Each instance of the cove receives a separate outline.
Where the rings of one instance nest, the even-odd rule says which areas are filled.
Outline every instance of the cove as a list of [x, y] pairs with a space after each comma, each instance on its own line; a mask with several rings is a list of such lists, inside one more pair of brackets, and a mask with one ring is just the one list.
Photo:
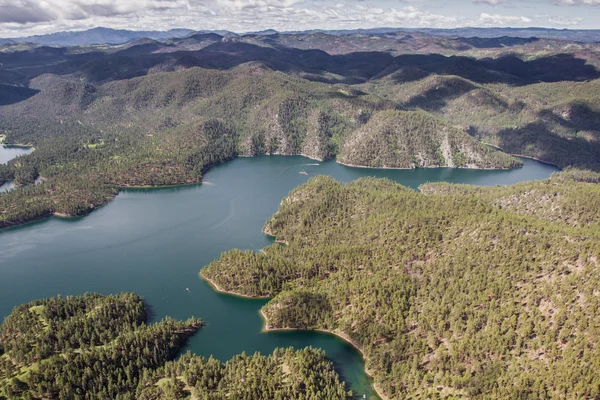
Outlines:
[[[327, 334], [312, 332], [262, 332], [262, 320], [257, 312], [266, 300], [248, 300], [218, 293], [198, 277], [200, 268], [219, 256], [221, 252], [234, 248], [259, 250], [273, 241], [261, 233], [264, 222], [276, 211], [281, 200], [291, 190], [316, 174], [325, 174], [346, 182], [365, 176], [385, 177], [414, 188], [425, 182], [442, 181], [482, 185], [511, 184], [521, 181], [546, 178], [558, 169], [526, 158], [524, 168], [506, 171], [468, 170], [453, 169], [377, 170], [345, 167], [332, 161], [320, 163], [298, 156], [266, 156], [255, 158], [239, 158], [211, 169], [201, 185], [160, 189], [135, 189], [122, 191], [113, 202], [85, 217], [67, 220], [54, 218], [0, 231], [0, 319], [9, 314], [14, 306], [39, 298], [61, 295], [78, 295], [86, 292], [113, 293], [132, 290], [145, 298], [150, 308], [152, 322], [168, 315], [179, 320], [200, 315], [208, 325], [190, 339], [185, 350], [225, 360], [240, 352], [268, 354], [276, 347], [319, 347], [325, 350], [346, 382], [356, 395], [376, 398], [359, 353], [345, 342]], [[309, 176], [300, 175], [305, 170]]]
[[[14, 146], [4, 145], [0, 145], [0, 164], [5, 164], [9, 161], [19, 156], [24, 155], [31, 153], [33, 149], [28, 147]], [[11, 190], [15, 187], [11, 180], [0, 185], [0, 194]], [[2, 139], [1, 135], [0, 139]]]
[[31, 153], [33, 149], [29, 147], [17, 146], [4, 145], [0, 145], [0, 164], [5, 164], [12, 159], [17, 157], [23, 155]]

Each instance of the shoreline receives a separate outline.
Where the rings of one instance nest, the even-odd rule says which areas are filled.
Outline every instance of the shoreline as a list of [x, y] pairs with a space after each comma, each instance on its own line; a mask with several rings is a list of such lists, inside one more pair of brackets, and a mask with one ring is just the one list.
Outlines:
[[336, 163], [345, 166], [355, 168], [367, 169], [386, 170], [404, 170], [408, 171], [422, 169], [450, 169], [473, 170], [496, 171], [507, 171], [523, 167], [523, 165], [511, 168], [492, 168], [470, 167], [459, 167], [437, 166], [432, 166], [416, 167], [418, 166], [412, 168], [408, 167], [373, 167], [360, 165], [341, 162], [336, 159]]
[[[258, 311], [263, 321], [263, 326], [262, 331], [265, 332], [290, 331], [313, 331], [328, 334], [334, 336], [350, 345], [360, 354], [364, 364], [364, 372], [372, 379], [374, 379], [374, 373], [366, 367], [366, 357], [361, 347], [345, 333], [341, 332], [331, 331], [323, 329], [309, 329], [287, 328], [271, 328], [262, 309]], [[202, 269], [199, 274], [201, 278], [206, 282], [218, 293], [248, 300], [264, 300], [272, 298], [270, 297], [262, 297], [242, 295], [242, 294], [232, 291], [225, 290], [213, 281], [205, 276], [204, 277]], [[373, 381], [371, 386], [377, 395], [381, 400], [389, 400], [389, 399]]]
[[33, 146], [33, 144], [10, 143], [5, 143], [6, 137], [6, 135], [0, 135], [0, 146], [7, 147], [29, 148], [31, 148], [33, 150], [35, 150]]
[[[374, 379], [374, 373], [366, 367], [367, 360], [364, 352], [360, 345], [343, 332], [334, 331], [323, 329], [311, 329], [289, 328], [273, 328], [269, 326], [268, 318], [266, 316], [262, 308], [259, 313], [263, 321], [263, 325], [262, 332], [282, 332], [295, 331], [318, 332], [334, 336], [350, 345], [352, 347], [360, 354], [364, 364], [364, 372], [372, 379]], [[390, 400], [386, 395], [382, 393], [381, 389], [377, 387], [376, 383], [372, 382], [371, 386], [377, 395], [382, 400]]]
[[76, 218], [76, 217], [69, 214], [64, 213], [54, 212], [52, 215], [58, 218], [67, 219]]
[[35, 149], [33, 146], [33, 144], [12, 144], [4, 143], [0, 142], [0, 145], [6, 148], [22, 148], [31, 149], [33, 152]]
[[[276, 235], [274, 235], [271, 231], [266, 228], [266, 223], [265, 226], [263, 228], [262, 233], [268, 237], [273, 239], [275, 243], [287, 246], [289, 246], [289, 242], [282, 240], [278, 239]], [[263, 251], [264, 251], [264, 249], [260, 250]]]
[[536, 157], [520, 154], [512, 153], [508, 153], [503, 149], [500, 147], [487, 142], [481, 142], [481, 143], [489, 146], [499, 150], [507, 154], [517, 157], [524, 158], [532, 160], [546, 164], [557, 168], [562, 171], [564, 169], [553, 163], [548, 161], [542, 160]]
[[202, 269], [199, 274], [200, 278], [209, 284], [213, 290], [218, 293], [231, 296], [249, 300], [266, 300], [271, 298], [267, 296], [262, 297], [258, 296], [253, 296], [245, 295], [232, 291], [225, 290], [209, 278], [203, 275]]
[[115, 186], [116, 189], [120, 191], [122, 190], [126, 190], [133, 189], [131, 190], [142, 189], [165, 189], [172, 188], [185, 187], [203, 184], [204, 183], [202, 180], [198, 182], [168, 185], [154, 186], [150, 185], [132, 186]]
[[[412, 168], [408, 167], [372, 167], [342, 162], [335, 158], [335, 162], [341, 165], [354, 168], [368, 169], [387, 170], [414, 170], [418, 169], [416, 167]], [[435, 168], [439, 168], [441, 167], [437, 167]]]
[[[111, 199], [96, 206], [95, 208], [103, 206], [111, 202], [121, 191], [151, 189], [164, 189], [190, 186], [204, 184], [203, 179], [198, 182], [173, 185], [155, 186], [120, 186], [116, 185], [112, 186], [117, 192]], [[335, 159], [335, 162], [341, 165], [357, 168], [370, 169], [408, 170], [415, 170], [420, 168], [392, 168], [388, 167], [382, 168], [377, 168], [343, 163]], [[554, 164], [528, 156], [522, 156], [525, 158], [529, 158], [535, 161], [554, 166], [560, 170], [563, 170]], [[6, 226], [17, 226], [43, 219], [48, 217], [42, 217]], [[237, 155], [237, 156], [220, 164], [212, 165], [207, 171], [216, 166], [224, 164], [226, 162], [232, 161], [239, 157], [246, 157], [242, 155]], [[63, 218], [73, 218], [86, 215], [92, 212], [94, 209], [90, 209], [81, 215], [66, 217]], [[303, 156], [312, 160], [319, 161], [303, 155], [293, 154], [295, 155], [288, 155], [274, 154], [272, 155], [291, 156]], [[450, 167], [421, 167], [424, 169], [448, 168]], [[481, 168], [459, 168], [457, 169], [488, 170]], [[514, 168], [508, 168], [506, 169], [488, 169], [491, 170], [509, 170]], [[277, 243], [286, 244], [285, 242], [275, 240]], [[499, 148], [490, 144], [489, 145], [502, 150]], [[4, 229], [6, 227], [1, 227], [0, 230]], [[25, 145], [21, 145], [25, 147], [30, 147]], [[32, 146], [31, 149], [35, 150]], [[2, 145], [1, 140], [0, 145]], [[1, 195], [5, 193], [0, 193]], [[50, 214], [51, 216], [55, 214]], [[483, 142], [481, 143], [488, 144]]]
[[297, 154], [284, 154], [276, 152], [274, 153], [266, 153], [262, 155], [260, 155], [238, 154], [237, 157], [244, 158], [254, 158], [266, 156], [301, 156], [309, 159], [313, 161], [315, 161], [324, 162], [328, 160], [313, 157], [309, 155], [303, 153]]

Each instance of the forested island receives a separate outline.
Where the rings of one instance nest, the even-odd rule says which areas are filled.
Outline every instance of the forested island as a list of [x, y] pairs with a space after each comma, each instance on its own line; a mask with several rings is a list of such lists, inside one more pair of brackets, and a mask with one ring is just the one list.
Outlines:
[[570, 169], [545, 181], [527, 182], [507, 187], [481, 187], [440, 183], [423, 185], [418, 192], [386, 180], [366, 178], [343, 185], [329, 177], [317, 177], [292, 192], [283, 201], [278, 212], [266, 223], [264, 231], [279, 241], [261, 252], [232, 250], [202, 270], [202, 275], [225, 290], [248, 296], [273, 298], [262, 310], [270, 329], [323, 329], [347, 338], [365, 354], [367, 368], [374, 376], [377, 389], [387, 398], [565, 398], [594, 398], [600, 396], [600, 385], [596, 373], [600, 365], [600, 348], [596, 339], [600, 322], [597, 283], [600, 277], [600, 174]]
[[181, 323], [168, 318], [155, 324], [146, 325], [147, 311], [142, 298], [130, 292], [111, 296], [88, 294], [82, 296], [53, 298], [35, 301], [16, 307], [0, 326], [0, 399], [73, 399], [78, 398], [113, 399], [167, 400], [189, 398], [222, 400], [231, 398], [250, 399], [346, 399], [351, 397], [322, 350], [307, 348], [303, 350], [279, 349], [269, 356], [241, 354], [224, 363], [212, 358], [207, 359], [187, 353], [173, 361], [184, 341], [203, 326], [202, 320], [193, 318]]

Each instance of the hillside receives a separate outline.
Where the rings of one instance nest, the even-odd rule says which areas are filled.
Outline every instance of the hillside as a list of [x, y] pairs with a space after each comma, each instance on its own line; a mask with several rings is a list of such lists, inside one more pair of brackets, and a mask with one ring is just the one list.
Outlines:
[[184, 38], [198, 33], [203, 34], [214, 34], [245, 37], [267, 36], [272, 37], [277, 35], [292, 38], [296, 36], [321, 35], [329, 37], [374, 37], [401, 36], [407, 39], [411, 37], [438, 37], [472, 41], [482, 48], [482, 45], [488, 46], [510, 45], [544, 38], [583, 42], [600, 42], [600, 30], [565, 30], [538, 28], [471, 28], [449, 29], [428, 29], [424, 28], [410, 29], [386, 28], [343, 30], [317, 30], [297, 32], [279, 32], [271, 29], [259, 32], [235, 33], [223, 30], [205, 31], [199, 32], [182, 28], [165, 31], [138, 31], [98, 27], [82, 31], [63, 31], [50, 34], [0, 39], [0, 44], [9, 43], [31, 43], [54, 46], [68, 46], [102, 44], [121, 44], [144, 38], [166, 41], [170, 39]]
[[406, 68], [392, 74], [362, 85], [361, 89], [400, 104], [407, 110], [426, 110], [465, 130], [481, 141], [492, 144], [509, 153], [525, 155], [553, 163], [562, 168], [573, 166], [600, 171], [600, 132], [599, 127], [600, 104], [597, 94], [600, 81], [596, 79], [588, 82], [551, 82], [517, 86], [493, 83], [480, 84], [458, 76], [429, 75], [422, 70]]
[[[248, 63], [227, 71], [192, 68], [180, 71], [156, 73], [147, 76], [95, 85], [48, 74], [37, 77], [29, 84], [40, 92], [26, 100], [0, 108], [0, 131], [4, 132], [7, 143], [31, 143], [37, 151], [0, 167], [0, 183], [11, 179], [20, 185], [31, 184], [39, 176], [46, 178], [42, 184], [0, 196], [0, 228], [51, 215], [81, 215], [110, 200], [120, 187], [161, 186], [199, 183], [206, 169], [240, 155], [299, 154], [321, 160], [339, 156], [342, 163], [374, 167], [373, 161], [356, 149], [356, 143], [367, 137], [381, 149], [381, 158], [411, 140], [415, 143], [404, 150], [401, 157], [408, 160], [422, 160], [409, 165], [399, 158], [392, 160], [390, 166], [453, 166], [473, 168], [506, 168], [520, 165], [516, 160], [477, 144], [465, 133], [421, 113], [379, 113], [379, 110], [393, 109], [396, 104], [343, 85], [330, 85], [296, 78], [256, 63]], [[388, 138], [381, 133], [380, 120], [386, 115], [392, 115], [398, 142], [388, 149]], [[395, 115], [410, 115], [414, 118], [394, 118]]]
[[143, 31], [121, 30], [98, 27], [82, 31], [66, 31], [49, 34], [8, 39], [12, 42], [23, 42], [32, 43], [50, 46], [71, 46], [101, 44], [121, 44], [126, 43], [143, 38], [150, 38], [159, 40], [163, 40], [180, 37], [185, 37], [195, 31], [188, 29], [172, 29], [168, 31]]
[[494, 151], [476, 141], [466, 133], [440, 121], [423, 112], [401, 111], [382, 111], [373, 115], [369, 122], [351, 135], [345, 140], [338, 157], [338, 162], [347, 164], [379, 168], [409, 168], [424, 167], [431, 168], [440, 167], [463, 168], [512, 168], [521, 165], [520, 161], [503, 153]]
[[310, 398], [345, 399], [349, 397], [331, 363], [326, 359], [323, 351], [310, 348], [298, 351], [291, 349], [278, 349], [270, 356], [241, 354], [224, 364], [212, 358], [208, 359], [187, 353], [176, 361], [172, 361], [187, 338], [201, 328], [203, 321], [193, 318], [185, 322], [177, 322], [168, 318], [156, 324], [146, 325], [147, 311], [142, 299], [134, 294], [127, 293], [111, 296], [89, 294], [75, 297], [43, 299], [19, 306], [0, 325], [0, 399], [42, 398], [57, 399], [90, 397], [96, 399], [177, 399], [191, 395], [197, 398], [224, 399], [231, 398], [262, 399], [266, 397], [277, 399]]
[[201, 320], [191, 319], [186, 322], [177, 322], [168, 319], [154, 325], [146, 326], [147, 312], [141, 298], [133, 294], [123, 294], [114, 296], [86, 295], [80, 297], [56, 298], [37, 301], [17, 307], [0, 326], [0, 396], [8, 399], [41, 397], [46, 398], [69, 398], [78, 397], [86, 393], [97, 398], [129, 398], [126, 394], [136, 389], [144, 369], [154, 369], [173, 358], [186, 338], [197, 331], [202, 325]]
[[545, 181], [524, 183], [509, 187], [484, 188], [438, 184], [423, 186], [422, 194], [385, 180], [363, 179], [344, 185], [325, 177], [317, 177], [289, 194], [274, 217], [265, 224], [265, 232], [286, 245], [275, 244], [260, 252], [232, 250], [202, 270], [202, 275], [224, 289], [245, 295], [274, 297], [262, 310], [271, 328], [324, 329], [345, 335], [362, 349], [367, 361], [367, 369], [374, 374], [378, 390], [390, 398], [524, 398], [594, 398], [600, 395], [595, 371], [600, 365], [600, 348], [594, 338], [599, 335], [598, 292], [600, 244], [600, 191], [595, 174], [572, 170]]

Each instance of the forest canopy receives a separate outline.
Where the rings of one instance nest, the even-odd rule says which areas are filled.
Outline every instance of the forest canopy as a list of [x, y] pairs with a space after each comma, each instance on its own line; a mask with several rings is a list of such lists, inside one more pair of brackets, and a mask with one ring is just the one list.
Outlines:
[[91, 294], [38, 300], [16, 307], [0, 326], [0, 399], [135, 399], [146, 400], [195, 398], [221, 400], [236, 398], [254, 400], [269, 399], [346, 399], [350, 397], [333, 366], [322, 350], [307, 348], [302, 350], [278, 349], [269, 356], [241, 354], [224, 363], [187, 353], [173, 361], [186, 339], [202, 327], [203, 321], [194, 317], [182, 323], [168, 318], [157, 323], [147, 324], [147, 311], [143, 300], [134, 293], [107, 296]]
[[600, 396], [600, 382], [596, 376], [600, 363], [600, 347], [595, 338], [600, 334], [599, 295], [596, 284], [600, 279], [600, 188], [593, 173], [570, 170], [544, 181], [528, 182], [506, 187], [481, 187], [440, 183], [423, 185], [420, 193], [387, 180], [364, 178], [345, 185], [322, 175], [291, 192], [283, 201], [278, 212], [265, 224], [265, 231], [279, 242], [259, 252], [231, 250], [202, 270], [201, 275], [225, 290], [245, 295], [273, 297], [262, 309], [270, 328], [323, 329], [346, 336], [361, 348], [380, 392], [391, 398], [594, 398]]

